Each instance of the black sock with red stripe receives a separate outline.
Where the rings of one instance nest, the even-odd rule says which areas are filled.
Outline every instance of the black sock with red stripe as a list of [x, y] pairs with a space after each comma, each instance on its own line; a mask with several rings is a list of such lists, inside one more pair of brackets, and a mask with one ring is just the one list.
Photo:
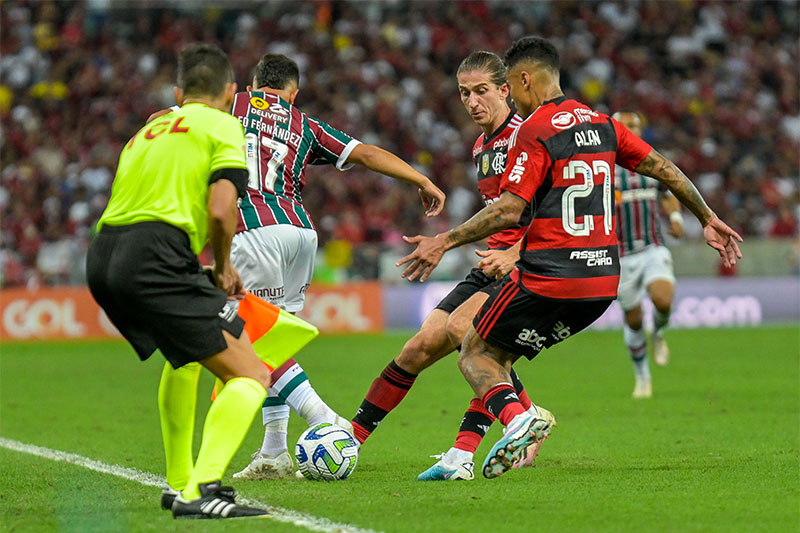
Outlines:
[[374, 380], [366, 396], [352, 421], [354, 434], [357, 440], [363, 444], [389, 412], [393, 410], [404, 398], [414, 383], [417, 376], [402, 369], [392, 360], [376, 380]]
[[477, 398], [473, 398], [468, 409], [464, 414], [456, 441], [453, 447], [467, 452], [474, 453], [493, 422], [495, 418], [485, 407], [482, 400]]
[[531, 408], [532, 403], [519, 377], [512, 367], [510, 374], [514, 388], [519, 398], [519, 400], [523, 407], [526, 411]]
[[519, 398], [512, 385], [508, 383], [501, 383], [491, 388], [483, 397], [483, 401], [488, 411], [496, 417], [503, 425], [508, 426], [511, 421], [515, 416], [525, 413], [525, 410], [520, 402]]

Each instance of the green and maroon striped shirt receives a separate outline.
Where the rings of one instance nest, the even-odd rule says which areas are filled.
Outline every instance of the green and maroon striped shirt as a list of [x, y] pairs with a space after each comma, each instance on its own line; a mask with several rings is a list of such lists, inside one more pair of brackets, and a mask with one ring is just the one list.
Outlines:
[[666, 190], [657, 180], [644, 176], [616, 165], [615, 170], [615, 187], [617, 226], [616, 230], [619, 242], [619, 252], [620, 256], [640, 251], [652, 245], [663, 245], [663, 240], [658, 215], [658, 208], [657, 199], [659, 192]]
[[360, 142], [320, 120], [308, 116], [276, 95], [260, 91], [241, 92], [235, 96], [232, 113], [244, 126], [246, 141], [246, 155], [249, 177], [247, 196], [240, 203], [237, 233], [259, 227], [280, 224], [289, 224], [314, 230], [311, 218], [303, 205], [301, 193], [305, 185], [305, 169], [310, 164], [330, 164], [341, 170], [347, 170], [347, 157]]

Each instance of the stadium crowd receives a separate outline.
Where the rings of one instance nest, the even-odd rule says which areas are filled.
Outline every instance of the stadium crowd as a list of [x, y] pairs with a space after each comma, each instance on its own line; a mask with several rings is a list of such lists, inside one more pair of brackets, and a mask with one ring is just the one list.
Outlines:
[[441, 231], [467, 218], [480, 207], [469, 150], [479, 132], [457, 97], [454, 73], [461, 59], [473, 50], [488, 49], [501, 54], [514, 38], [536, 33], [554, 40], [561, 53], [565, 93], [604, 111], [635, 108], [646, 115], [645, 139], [678, 163], [695, 182], [718, 214], [746, 236], [798, 236], [800, 139], [798, 5], [797, 1], [711, 1], [661, 2], [561, 1], [545, 2], [461, 1], [445, 2], [362, 2], [330, 1], [247, 3], [170, 2], [129, 1], [122, 3], [99, 0], [76, 2], [10, 0], [0, 3], [0, 286], [82, 283], [85, 252], [96, 221], [106, 204], [120, 148], [152, 112], [172, 104], [176, 57], [182, 45], [198, 40], [216, 42], [229, 52], [242, 90], [249, 82], [254, 65], [265, 52], [285, 53], [299, 62], [302, 74], [298, 107], [361, 139], [399, 153], [448, 193], [447, 216], [426, 220], [413, 190], [364, 171], [311, 170], [304, 200], [315, 220], [328, 262], [349, 268], [350, 277], [377, 277], [381, 251], [402, 245], [401, 235]]

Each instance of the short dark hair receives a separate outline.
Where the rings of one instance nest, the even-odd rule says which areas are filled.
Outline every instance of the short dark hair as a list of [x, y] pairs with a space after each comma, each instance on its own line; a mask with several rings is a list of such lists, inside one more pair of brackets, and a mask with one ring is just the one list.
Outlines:
[[526, 60], [541, 63], [558, 74], [560, 68], [559, 53], [553, 44], [549, 41], [540, 37], [528, 36], [519, 39], [512, 44], [505, 53], [505, 63], [507, 68], [510, 69], [521, 61]]
[[277, 90], [284, 90], [291, 82], [299, 86], [299, 69], [297, 63], [288, 57], [282, 54], [266, 54], [261, 59], [255, 68], [254, 77], [255, 88], [266, 87]]
[[494, 84], [499, 87], [506, 83], [506, 67], [501, 58], [497, 55], [488, 51], [474, 51], [462, 61], [457, 70], [456, 76], [466, 72], [471, 72], [478, 71], [487, 73]]
[[223, 92], [227, 84], [234, 81], [234, 74], [232, 66], [226, 54], [216, 45], [204, 43], [193, 43], [184, 48], [180, 53], [178, 61], [178, 85], [187, 96], [217, 96]]

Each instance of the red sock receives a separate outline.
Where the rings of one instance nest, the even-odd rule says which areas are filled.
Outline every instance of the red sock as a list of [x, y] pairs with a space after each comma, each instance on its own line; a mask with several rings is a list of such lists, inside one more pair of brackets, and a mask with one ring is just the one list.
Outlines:
[[473, 398], [463, 418], [454, 447], [458, 449], [474, 453], [491, 425], [494, 422], [495, 418], [485, 407], [482, 400], [477, 398]]
[[527, 411], [523, 407], [513, 387], [507, 383], [501, 383], [491, 388], [483, 397], [483, 402], [489, 412], [493, 414], [500, 422], [507, 426], [514, 417]]
[[354, 436], [363, 444], [389, 412], [393, 410], [404, 398], [413, 384], [417, 376], [405, 371], [392, 361], [373, 382], [366, 396], [352, 421], [354, 429]]
[[532, 402], [529, 397], [524, 387], [521, 391], [517, 391], [519, 398], [520, 403], [526, 411], [530, 409], [532, 405]]

